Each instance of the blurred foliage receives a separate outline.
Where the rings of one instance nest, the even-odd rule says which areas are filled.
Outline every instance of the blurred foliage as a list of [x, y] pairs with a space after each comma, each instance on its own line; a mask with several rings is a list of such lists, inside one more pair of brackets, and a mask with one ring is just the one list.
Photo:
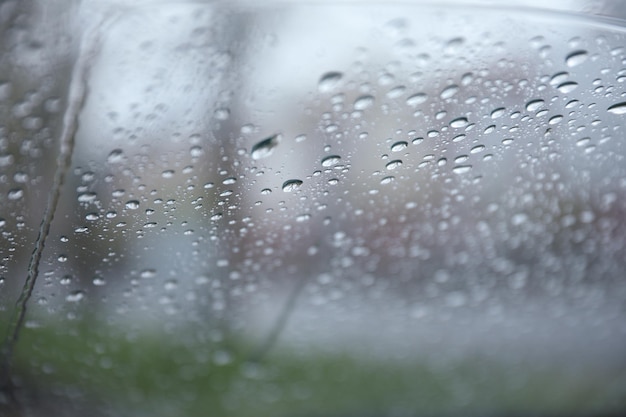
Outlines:
[[[257, 363], [248, 360], [253, 349], [250, 343], [238, 340], [189, 344], [190, 337], [174, 333], [166, 337], [145, 333], [122, 333], [101, 322], [85, 320], [24, 329], [14, 363], [19, 396], [26, 398], [29, 406], [46, 410], [45, 401], [54, 401], [54, 397], [76, 400], [68, 409], [82, 403], [96, 415], [103, 410], [121, 415], [184, 416], [278, 416], [431, 415], [492, 414], [505, 415], [594, 415], [626, 408], [626, 387], [623, 372], [573, 373], [562, 367], [496, 361], [480, 355], [454, 360], [375, 359], [346, 352], [277, 349]], [[176, 329], [185, 334], [195, 329]], [[34, 402], [31, 392], [39, 392]]]

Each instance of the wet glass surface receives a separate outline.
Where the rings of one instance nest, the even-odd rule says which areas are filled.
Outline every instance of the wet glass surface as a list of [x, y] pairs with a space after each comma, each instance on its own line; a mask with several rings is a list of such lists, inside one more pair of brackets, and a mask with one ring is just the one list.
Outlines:
[[626, 34], [623, 21], [589, 15], [517, 8], [421, 5], [154, 3], [133, 7], [32, 1], [0, 3], [0, 318], [4, 339], [0, 408], [10, 416], [77, 415], [221, 416], [613, 415], [626, 409], [626, 134]]

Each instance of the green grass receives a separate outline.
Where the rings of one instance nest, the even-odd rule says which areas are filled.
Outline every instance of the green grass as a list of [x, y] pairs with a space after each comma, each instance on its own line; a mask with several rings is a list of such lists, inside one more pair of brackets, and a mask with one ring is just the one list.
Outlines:
[[[136, 410], [155, 416], [290, 416], [462, 415], [473, 412], [502, 414], [578, 415], [626, 409], [626, 385], [624, 375], [617, 371], [612, 375], [601, 373], [573, 374], [557, 367], [550, 368], [528, 365], [510, 366], [484, 358], [470, 357], [438, 367], [428, 361], [375, 359], [342, 352], [273, 350], [260, 364], [246, 361], [252, 346], [240, 340], [215, 343], [191, 342], [194, 329], [185, 329], [168, 336], [145, 333], [124, 333], [94, 321], [52, 324], [33, 329], [25, 329], [20, 340], [14, 364], [15, 373], [19, 376], [24, 390], [76, 392], [95, 409], [125, 410], [126, 415]], [[230, 360], [217, 365], [215, 359], [223, 358], [226, 351]]]

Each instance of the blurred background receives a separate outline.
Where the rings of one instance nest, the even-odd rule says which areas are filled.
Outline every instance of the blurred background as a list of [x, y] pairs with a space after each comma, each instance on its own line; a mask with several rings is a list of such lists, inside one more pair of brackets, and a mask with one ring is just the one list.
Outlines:
[[[0, 395], [0, 416], [88, 415], [291, 416], [620, 415], [626, 408], [626, 164], [626, 41], [623, 1], [515, 2], [391, 3], [331, 2], [103, 1], [1, 1], [0, 7], [0, 314], [6, 379], [12, 382]], [[45, 212], [54, 211], [31, 297], [23, 288]], [[15, 321], [20, 302], [28, 307], [24, 323]], [[58, 206], [49, 204], [49, 194], [60, 192]], [[19, 341], [10, 344], [12, 328], [19, 328]], [[54, 178], [59, 169], [66, 175], [59, 187]]]

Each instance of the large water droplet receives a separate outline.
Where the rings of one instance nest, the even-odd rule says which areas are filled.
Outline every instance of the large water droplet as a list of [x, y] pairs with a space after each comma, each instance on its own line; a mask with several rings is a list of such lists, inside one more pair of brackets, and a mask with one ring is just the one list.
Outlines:
[[532, 111], [533, 112], [539, 110], [544, 104], [545, 103], [544, 100], [538, 99], [530, 101], [529, 101], [526, 106], [526, 110], [528, 111]]
[[424, 93], [417, 93], [407, 98], [406, 103], [411, 106], [416, 106], [423, 103], [427, 101], [427, 97], [429, 97]]
[[447, 99], [452, 97], [459, 91], [459, 87], [456, 85], [451, 85], [447, 87], [441, 92], [440, 97], [443, 99]]
[[334, 72], [328, 72], [322, 75], [320, 79], [318, 84], [318, 88], [320, 92], [328, 92], [334, 90], [339, 84], [343, 76], [341, 72], [332, 71]]
[[276, 134], [265, 139], [260, 141], [253, 146], [251, 152], [251, 157], [256, 160], [270, 156], [275, 148], [279, 143], [282, 138], [281, 134]]
[[467, 126], [468, 122], [467, 118], [463, 117], [460, 117], [455, 119], [450, 122], [450, 126], [454, 128], [461, 128]]
[[127, 202], [126, 201], [125, 207], [129, 209], [134, 210], [138, 209], [140, 204], [139, 201], [135, 200], [131, 200]]
[[330, 167], [337, 164], [341, 159], [341, 157], [337, 155], [331, 155], [322, 159], [321, 163], [323, 167]]
[[571, 81], [567, 82], [565, 82], [559, 85], [558, 86], [557, 88], [560, 92], [565, 93], [569, 93], [576, 89], [579, 85], [575, 82]]
[[111, 151], [107, 158], [107, 162], [112, 164], [117, 163], [121, 163], [124, 159], [124, 155], [122, 150], [120, 149], [113, 149], [115, 150]]
[[451, 170], [456, 174], [464, 174], [469, 172], [472, 168], [472, 166], [470, 165], [460, 165], [455, 167]]
[[570, 67], [578, 66], [579, 65], [586, 61], [588, 57], [588, 52], [584, 50], [579, 50], [569, 54], [566, 58], [566, 64]]
[[608, 112], [614, 114], [618, 115], [622, 115], [626, 114], [626, 102], [622, 102], [611, 106], [607, 109]]
[[397, 141], [399, 142], [395, 142], [391, 147], [391, 150], [394, 152], [398, 152], [403, 150], [404, 149], [408, 146], [408, 143], [405, 141]]
[[393, 170], [401, 166], [402, 165], [402, 161], [400, 160], [393, 160], [386, 164], [386, 169], [391, 170]]
[[284, 182], [282, 186], [282, 190], [285, 192], [292, 192], [296, 191], [300, 189], [303, 183], [301, 180], [297, 179], [292, 179]]
[[354, 109], [357, 110], [364, 110], [373, 105], [375, 99], [373, 96], [369, 95], [365, 95], [360, 97], [355, 100], [354, 105]]

